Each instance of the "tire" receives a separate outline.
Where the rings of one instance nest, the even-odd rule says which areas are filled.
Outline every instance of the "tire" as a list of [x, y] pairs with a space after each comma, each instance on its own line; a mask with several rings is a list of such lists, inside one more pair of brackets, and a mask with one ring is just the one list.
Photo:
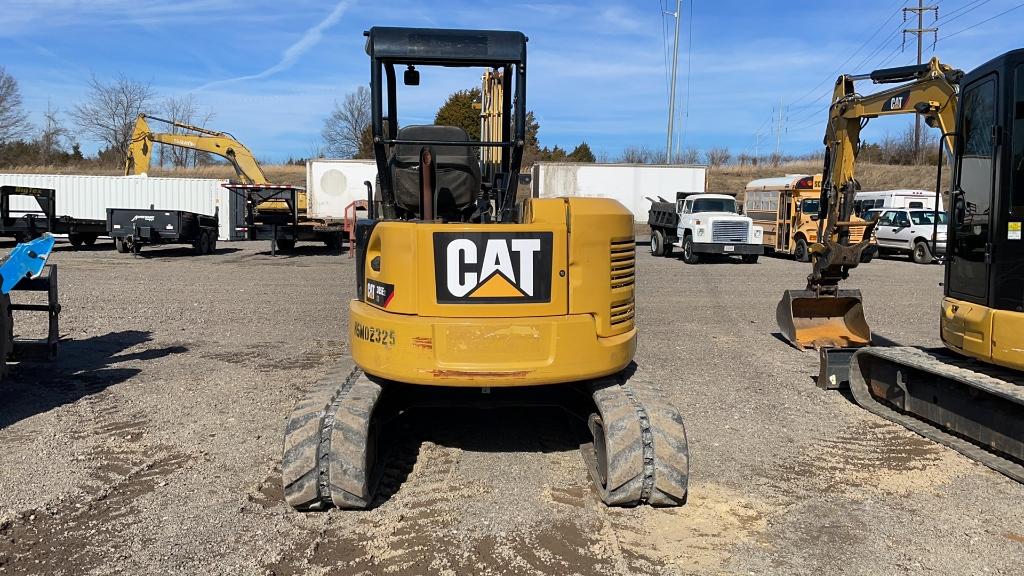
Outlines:
[[664, 249], [665, 239], [663, 233], [659, 230], [654, 230], [651, 235], [650, 244], [650, 249], [652, 256], [659, 257], [664, 254]]
[[794, 258], [796, 261], [805, 263], [810, 261], [809, 254], [809, 248], [805, 239], [801, 238], [797, 240], [797, 242], [794, 251]]
[[915, 243], [913, 251], [911, 253], [911, 257], [912, 261], [918, 264], [928, 264], [932, 263], [934, 259], [929, 246], [928, 242], [923, 241], [919, 241]]
[[115, 250], [119, 253], [128, 253], [129, 249], [123, 237], [115, 237], [114, 240]]
[[212, 254], [216, 253], [217, 247], [217, 237], [215, 233], [211, 232], [209, 235], [209, 243], [208, 254]]
[[674, 247], [670, 238], [665, 238], [663, 241], [662, 257], [669, 258], [673, 257], [673, 251]]
[[205, 231], [201, 232], [193, 243], [193, 250], [195, 255], [202, 255], [207, 253], [209, 249], [209, 237]]
[[343, 245], [343, 240], [341, 234], [332, 234], [323, 241], [327, 249], [333, 251], [338, 251], [342, 249]]
[[98, 235], [93, 234], [81, 235], [82, 243], [86, 246], [94, 246], [98, 238]]
[[83, 244], [84, 240], [82, 235], [76, 233], [72, 233], [68, 235], [69, 243], [75, 248], [80, 248]]
[[290, 251], [294, 250], [295, 246], [295, 240], [291, 239], [277, 239], [277, 249], [284, 251]]
[[688, 235], [684, 238], [683, 245], [683, 259], [686, 264], [698, 264], [700, 261], [700, 257], [693, 249], [693, 241], [692, 236]]
[[750, 254], [748, 255], [741, 255], [742, 262], [748, 264], [756, 264], [760, 256], [756, 254]]

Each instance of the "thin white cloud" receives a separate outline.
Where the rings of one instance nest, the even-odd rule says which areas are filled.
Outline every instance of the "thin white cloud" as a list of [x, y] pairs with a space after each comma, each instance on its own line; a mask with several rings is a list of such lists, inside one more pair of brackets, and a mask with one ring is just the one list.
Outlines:
[[266, 78], [292, 67], [301, 56], [321, 41], [324, 32], [337, 23], [352, 4], [351, 0], [342, 0], [335, 7], [323, 20], [305, 32], [301, 38], [284, 51], [280, 60], [274, 65], [256, 74], [246, 75], [210, 82], [199, 87], [194, 91], [199, 92], [212, 87], [239, 82]]

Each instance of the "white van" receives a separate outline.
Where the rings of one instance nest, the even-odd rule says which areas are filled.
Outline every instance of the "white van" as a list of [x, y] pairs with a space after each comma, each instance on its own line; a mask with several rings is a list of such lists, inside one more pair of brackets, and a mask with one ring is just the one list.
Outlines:
[[[854, 208], [856, 214], [861, 217], [869, 210], [876, 209], [935, 209], [935, 191], [901, 189], [897, 190], [858, 192], [855, 197]], [[943, 211], [941, 196], [939, 202], [939, 210]]]

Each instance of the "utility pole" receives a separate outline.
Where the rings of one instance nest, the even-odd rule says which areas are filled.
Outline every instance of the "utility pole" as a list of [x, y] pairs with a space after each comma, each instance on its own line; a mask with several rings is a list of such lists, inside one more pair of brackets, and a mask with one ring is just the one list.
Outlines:
[[[917, 43], [917, 64], [922, 64], [923, 38], [923, 34], [927, 32], [933, 33], [933, 48], [937, 38], [938, 27], [926, 28], [923, 27], [923, 23], [924, 13], [930, 11], [934, 12], [934, 18], [933, 22], [938, 19], [938, 5], [924, 6], [924, 0], [918, 0], [918, 7], [902, 8], [905, 23], [907, 18], [907, 13], [911, 12], [916, 13], [917, 21], [917, 28], [902, 30], [905, 43], [906, 34], [910, 33], [916, 35]], [[915, 113], [914, 150], [914, 155], [915, 163], [920, 157], [921, 116]]]
[[675, 23], [675, 31], [674, 36], [669, 105], [668, 112], [668, 121], [666, 151], [666, 164], [672, 164], [674, 108], [676, 97], [676, 85], [680, 30], [681, 12], [681, 0], [676, 0], [676, 8], [674, 13]]

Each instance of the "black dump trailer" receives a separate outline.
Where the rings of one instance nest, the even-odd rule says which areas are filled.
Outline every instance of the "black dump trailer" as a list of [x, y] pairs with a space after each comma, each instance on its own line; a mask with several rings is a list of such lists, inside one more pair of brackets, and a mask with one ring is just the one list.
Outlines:
[[[26, 242], [39, 237], [46, 233], [67, 235], [70, 243], [75, 247], [94, 245], [98, 237], [106, 234], [106, 228], [102, 220], [82, 219], [56, 214], [56, 191], [52, 189], [5, 185], [0, 187], [0, 237], [10, 237], [19, 242]], [[19, 210], [11, 207], [11, 198], [20, 196], [33, 198], [39, 209]]]
[[113, 238], [118, 252], [125, 253], [129, 252], [138, 253], [144, 244], [192, 244], [195, 254], [200, 255], [214, 253], [219, 231], [219, 210], [212, 216], [177, 210], [108, 208], [106, 228], [108, 235]]

